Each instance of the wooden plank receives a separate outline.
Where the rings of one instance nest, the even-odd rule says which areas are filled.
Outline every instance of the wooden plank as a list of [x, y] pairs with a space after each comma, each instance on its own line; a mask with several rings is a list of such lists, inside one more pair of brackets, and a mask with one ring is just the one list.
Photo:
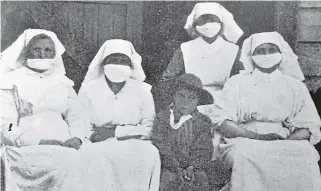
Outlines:
[[68, 5], [67, 9], [70, 11], [68, 11], [69, 17], [68, 16], [69, 28], [70, 31], [73, 35], [73, 39], [78, 39], [76, 40], [82, 41], [83, 39], [83, 4], [81, 3], [77, 3], [71, 2], [66, 5]]
[[114, 38], [113, 37], [113, 5], [107, 4], [99, 4], [99, 9], [98, 14], [99, 12], [98, 21], [98, 42], [99, 48], [106, 40]]
[[91, 39], [97, 46], [97, 47], [99, 46], [98, 41], [98, 26], [99, 28], [98, 21], [98, 17], [99, 5], [94, 3], [85, 3], [84, 6], [84, 15], [83, 26], [84, 34], [83, 32], [84, 37], [82, 38], [87, 39]]
[[113, 38], [117, 38], [124, 39], [126, 38], [126, 21], [127, 9], [127, 5], [125, 4], [119, 5], [115, 4], [114, 6], [113, 4]]
[[300, 64], [302, 69], [305, 76], [321, 76], [321, 43], [298, 43], [296, 48], [297, 56], [298, 54]]
[[143, 15], [143, 2], [128, 2], [127, 11], [127, 36], [128, 40], [132, 42], [136, 50], [138, 51], [141, 49], [142, 43], [142, 35]]
[[297, 27], [298, 37], [297, 35], [298, 42], [321, 42], [321, 8], [319, 9], [299, 9], [297, 16]]
[[290, 45], [293, 49], [294, 48], [297, 40], [297, 24], [296, 15], [298, 10], [297, 3], [298, 2], [292, 1], [276, 1], [275, 4], [276, 11], [275, 12], [275, 25], [276, 31], [280, 33], [283, 37]]
[[298, 6], [302, 8], [316, 8], [320, 7], [321, 9], [321, 1], [299, 1], [298, 4], [299, 4]]

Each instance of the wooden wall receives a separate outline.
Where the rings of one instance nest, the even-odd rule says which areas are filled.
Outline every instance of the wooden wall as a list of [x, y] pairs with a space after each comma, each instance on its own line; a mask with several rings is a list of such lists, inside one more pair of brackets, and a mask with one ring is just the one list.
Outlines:
[[299, 60], [303, 69], [305, 75], [307, 79], [305, 81], [311, 91], [315, 91], [321, 87], [321, 1], [301, 1], [297, 2], [298, 6], [297, 13], [296, 18], [297, 16], [297, 38], [296, 51], [299, 57]]

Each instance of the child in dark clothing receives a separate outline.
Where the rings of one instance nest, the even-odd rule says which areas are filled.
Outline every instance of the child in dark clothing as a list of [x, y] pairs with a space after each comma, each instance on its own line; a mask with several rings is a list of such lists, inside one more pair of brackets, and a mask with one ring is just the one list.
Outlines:
[[205, 105], [213, 103], [213, 98], [210, 93], [202, 88], [201, 80], [193, 74], [182, 74], [177, 80], [172, 90], [173, 102], [166, 110], [159, 113], [154, 121], [154, 125], [151, 138], [154, 144], [159, 150], [161, 158], [162, 167], [160, 187], [160, 191], [194, 191], [198, 190], [209, 191], [209, 185], [206, 170], [213, 153], [213, 148], [211, 132], [211, 120], [197, 110], [197, 105]]

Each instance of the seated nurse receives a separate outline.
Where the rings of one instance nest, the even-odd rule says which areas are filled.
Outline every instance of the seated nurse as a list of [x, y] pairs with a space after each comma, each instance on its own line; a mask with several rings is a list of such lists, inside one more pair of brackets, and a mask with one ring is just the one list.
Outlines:
[[1, 88], [1, 130], [2, 142], [19, 147], [23, 146], [40, 144], [59, 145], [68, 145], [78, 149], [81, 144], [80, 139], [70, 137], [70, 131], [71, 126], [75, 126], [77, 121], [70, 113], [77, 109], [78, 99], [73, 87], [74, 83], [65, 76], [65, 69], [61, 55], [64, 53], [65, 49], [54, 32], [38, 29], [27, 29], [19, 37], [8, 49], [1, 53], [1, 80], [0, 84]]
[[151, 132], [155, 115], [153, 99], [150, 90], [144, 82], [145, 76], [144, 72], [141, 66], [141, 58], [129, 41], [118, 39], [108, 40], [104, 43], [91, 63], [84, 81], [79, 92], [79, 97], [83, 107], [84, 133], [79, 137], [86, 137], [91, 140], [94, 144], [83, 145], [81, 150], [93, 155], [104, 158], [110, 162], [112, 166], [112, 170], [115, 177], [117, 190], [158, 190], [160, 171], [160, 161], [158, 151], [148, 140]]
[[216, 102], [217, 114], [211, 119], [219, 125], [215, 128], [225, 137], [226, 144], [220, 144], [220, 150], [222, 157], [232, 170], [232, 174], [230, 182], [230, 190], [234, 191], [243, 190], [309, 190], [314, 191], [321, 190], [321, 179], [318, 164], [319, 156], [313, 146], [320, 141], [321, 137], [320, 131], [321, 121], [305, 84], [301, 82], [304, 78], [296, 56], [288, 44], [278, 32], [267, 32], [254, 34], [244, 41], [242, 49], [241, 59], [246, 70], [238, 75], [231, 77], [224, 86], [220, 99]]
[[[197, 3], [187, 19], [185, 27], [188, 34], [195, 39], [181, 44], [180, 48], [175, 51], [173, 56], [162, 76], [161, 82], [165, 82], [169, 83], [184, 73], [190, 73], [196, 75], [202, 80], [204, 88], [212, 94], [215, 101], [215, 96], [220, 91], [231, 74], [232, 68], [238, 68], [242, 65], [238, 61], [238, 57], [239, 47], [235, 44], [244, 33], [234, 20], [233, 15], [220, 4], [213, 2], [209, 2], [205, 3]], [[199, 107], [199, 111], [207, 115], [211, 112], [212, 106], [207, 105]], [[162, 94], [167, 95], [166, 93], [167, 89], [163, 88]]]

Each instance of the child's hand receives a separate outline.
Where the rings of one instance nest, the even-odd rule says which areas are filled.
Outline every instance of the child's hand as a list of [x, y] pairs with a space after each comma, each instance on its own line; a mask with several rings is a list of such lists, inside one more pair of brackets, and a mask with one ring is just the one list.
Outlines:
[[77, 150], [79, 149], [82, 144], [82, 143], [81, 139], [77, 138], [78, 137], [73, 137], [73, 138], [66, 140], [62, 145], [62, 146], [76, 149]]
[[179, 177], [182, 183], [183, 181], [184, 183], [184, 180], [187, 175], [185, 174], [187, 174], [185, 169], [179, 167], [178, 169], [177, 167], [177, 172]]
[[63, 143], [61, 141], [53, 139], [49, 140], [47, 140], [41, 139], [39, 143], [39, 145], [62, 145]]
[[194, 168], [195, 167], [191, 166], [187, 168], [186, 171], [186, 178], [184, 179], [187, 179], [189, 181], [193, 179], [194, 177]]

